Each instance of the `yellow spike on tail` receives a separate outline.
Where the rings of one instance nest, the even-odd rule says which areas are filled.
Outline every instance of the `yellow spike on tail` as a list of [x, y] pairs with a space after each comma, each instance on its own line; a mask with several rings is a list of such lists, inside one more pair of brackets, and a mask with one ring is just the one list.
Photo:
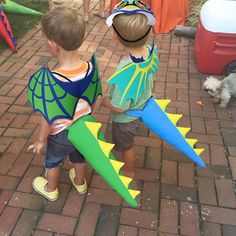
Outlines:
[[140, 192], [141, 191], [135, 190], [130, 190], [129, 188], [129, 192], [134, 199], [135, 199]]
[[186, 135], [190, 130], [190, 128], [182, 127], [177, 127], [177, 128], [181, 134], [185, 137]]
[[199, 157], [201, 154], [204, 150], [204, 148], [198, 148], [194, 149], [194, 150]]
[[105, 156], [109, 158], [111, 151], [114, 146], [114, 144], [109, 143], [99, 140], [98, 141], [99, 145], [103, 152], [104, 152]]
[[127, 189], [129, 185], [132, 180], [132, 178], [127, 177], [123, 176], [119, 176], [121, 180]]
[[159, 99], [161, 100], [157, 99], [155, 100], [156, 102], [160, 107], [163, 111], [165, 111], [167, 106], [171, 101], [172, 100], [166, 99], [165, 100]]
[[179, 120], [183, 115], [181, 114], [172, 114], [166, 113], [167, 116], [172, 122], [173, 123], [176, 125]]
[[97, 139], [99, 130], [101, 127], [101, 123], [94, 122], [90, 122], [86, 121], [85, 123], [88, 128], [92, 134], [93, 134], [96, 139]]
[[114, 160], [110, 160], [111, 163], [115, 170], [118, 175], [119, 173], [119, 172], [121, 168], [125, 163], [118, 161]]
[[196, 139], [186, 139], [186, 140], [191, 147], [192, 147], [192, 149], [198, 140]]

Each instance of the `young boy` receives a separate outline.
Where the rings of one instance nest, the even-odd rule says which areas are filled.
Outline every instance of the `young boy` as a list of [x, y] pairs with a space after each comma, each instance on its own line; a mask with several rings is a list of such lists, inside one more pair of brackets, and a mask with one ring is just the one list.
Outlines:
[[[142, 110], [145, 105], [152, 95], [153, 79], [155, 73], [151, 73], [145, 78], [142, 86], [144, 87], [143, 91], [139, 93], [136, 97], [132, 99], [124, 97], [129, 88], [135, 73], [139, 71], [138, 64], [141, 63], [146, 62], [152, 53], [155, 53], [152, 47], [146, 44], [151, 27], [149, 23], [155, 21], [151, 11], [147, 8], [148, 13], [144, 14], [142, 9], [133, 4], [130, 4], [126, 2], [122, 2], [114, 11], [107, 20], [108, 27], [112, 24], [114, 35], [124, 47], [126, 52], [131, 55], [131, 58], [127, 58], [120, 61], [115, 74], [109, 79], [108, 83], [112, 84], [110, 88], [109, 95], [102, 99], [102, 105], [110, 109], [112, 116], [112, 136], [115, 147], [122, 155], [125, 164], [123, 168], [124, 175], [131, 177], [135, 175], [134, 168], [135, 159], [136, 155], [134, 145], [134, 137], [137, 133], [138, 125], [137, 118], [127, 115], [124, 111], [133, 110]], [[125, 4], [128, 5], [127, 14], [125, 13], [126, 9]], [[150, 13], [150, 19], [149, 21], [146, 15]], [[114, 77], [119, 81], [113, 83]], [[133, 12], [128, 11], [133, 8]], [[137, 92], [138, 88], [133, 91]], [[124, 89], [120, 89], [123, 85]], [[122, 85], [118, 85], [119, 82]]]
[[[83, 157], [68, 140], [66, 128], [72, 124], [82, 116], [86, 115], [91, 113], [91, 108], [88, 102], [83, 99], [79, 99], [76, 105], [74, 115], [72, 120], [60, 118], [55, 120], [49, 125], [42, 115], [38, 138], [33, 144], [28, 147], [28, 150], [33, 150], [34, 153], [39, 154], [43, 147], [47, 144], [47, 148], [45, 160], [46, 174], [46, 178], [40, 177], [36, 177], [33, 182], [33, 188], [39, 193], [51, 201], [57, 200], [58, 196], [58, 188], [57, 188], [60, 171], [60, 166], [68, 154], [70, 158], [70, 161], [74, 164], [74, 168], [70, 169], [69, 176], [74, 186], [79, 193], [83, 194], [87, 192], [87, 185], [84, 177], [85, 175], [86, 164]], [[53, 75], [59, 80], [65, 82], [72, 83], [79, 80], [85, 80], [92, 70], [92, 64], [82, 60], [81, 59], [78, 53], [78, 49], [81, 45], [84, 39], [85, 27], [83, 18], [72, 9], [59, 7], [50, 11], [42, 17], [41, 25], [46, 47], [49, 53], [58, 58], [58, 67], [53, 71]]]

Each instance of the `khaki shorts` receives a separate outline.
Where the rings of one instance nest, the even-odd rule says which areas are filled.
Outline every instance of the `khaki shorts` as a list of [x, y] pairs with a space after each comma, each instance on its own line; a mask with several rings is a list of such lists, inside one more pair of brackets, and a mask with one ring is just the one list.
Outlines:
[[138, 135], [137, 134], [138, 129], [139, 125], [138, 124], [138, 120], [134, 120], [134, 121], [126, 123], [120, 123], [112, 122], [112, 140], [115, 145], [115, 149], [120, 152], [123, 152], [129, 149], [133, 146], [134, 142], [134, 136]]

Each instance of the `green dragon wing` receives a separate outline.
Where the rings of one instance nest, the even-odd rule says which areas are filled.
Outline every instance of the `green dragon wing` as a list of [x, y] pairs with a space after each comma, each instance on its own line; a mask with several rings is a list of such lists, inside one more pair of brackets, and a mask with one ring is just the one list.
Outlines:
[[40, 111], [44, 117], [50, 125], [54, 120], [61, 118], [69, 119], [73, 119], [74, 112], [79, 99], [82, 98], [92, 105], [96, 99], [98, 95], [101, 95], [101, 85], [100, 78], [98, 74], [98, 69], [95, 56], [94, 54], [91, 60], [93, 65], [93, 67], [91, 71], [84, 79], [72, 82], [68, 81], [65, 82], [58, 79], [48, 68], [44, 67], [31, 76], [28, 86], [28, 98], [33, 106], [35, 112]]
[[120, 103], [120, 105], [123, 105], [127, 100], [132, 99], [134, 102], [139, 96], [139, 94], [143, 92], [145, 87], [145, 82], [151, 74], [155, 74], [158, 70], [159, 63], [157, 49], [153, 46], [150, 52], [150, 54], [147, 60], [143, 60], [143, 57], [142, 59], [135, 62], [134, 61], [127, 65], [115, 72], [109, 79], [107, 83], [110, 84], [114, 84], [119, 90], [122, 95]]

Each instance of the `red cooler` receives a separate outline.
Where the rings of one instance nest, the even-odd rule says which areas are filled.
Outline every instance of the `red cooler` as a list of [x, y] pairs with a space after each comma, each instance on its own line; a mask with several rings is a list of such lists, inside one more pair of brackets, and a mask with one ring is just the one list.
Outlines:
[[232, 72], [236, 72], [236, 1], [222, 0], [208, 0], [203, 6], [200, 13], [200, 18], [197, 29], [196, 33], [195, 42], [195, 50], [197, 69], [201, 72], [211, 74], [224, 74]]

